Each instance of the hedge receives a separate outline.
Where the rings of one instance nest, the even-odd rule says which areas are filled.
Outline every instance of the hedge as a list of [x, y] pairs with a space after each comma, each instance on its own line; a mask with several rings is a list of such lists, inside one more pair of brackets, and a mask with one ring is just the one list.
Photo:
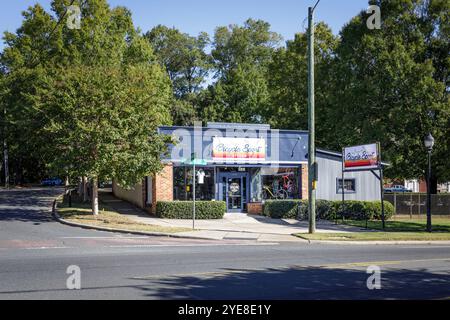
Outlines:
[[[342, 201], [338, 201], [316, 200], [316, 214], [319, 219], [326, 220], [333, 220], [337, 218], [342, 218], [354, 220], [381, 220], [381, 201], [345, 201], [345, 207], [342, 206]], [[308, 200], [269, 200], [265, 202], [263, 214], [276, 219], [289, 219], [308, 220]], [[386, 201], [385, 202], [385, 216], [386, 220], [390, 219], [394, 213], [394, 208], [392, 204]]]
[[[159, 201], [156, 205], [156, 213], [157, 217], [161, 218], [174, 219], [193, 219], [193, 201]], [[226, 211], [226, 203], [222, 201], [196, 201], [196, 219], [222, 219]]]

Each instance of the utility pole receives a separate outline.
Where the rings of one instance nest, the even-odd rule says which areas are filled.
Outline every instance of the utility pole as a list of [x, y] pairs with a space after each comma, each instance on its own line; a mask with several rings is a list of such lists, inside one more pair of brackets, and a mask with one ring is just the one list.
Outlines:
[[320, 0], [318, 0], [314, 7], [309, 7], [308, 10], [308, 110], [309, 148], [308, 155], [309, 153], [308, 162], [308, 200], [309, 222], [309, 233], [312, 234], [316, 232], [316, 179], [318, 174], [316, 162], [315, 139], [315, 101], [314, 64], [314, 11]]

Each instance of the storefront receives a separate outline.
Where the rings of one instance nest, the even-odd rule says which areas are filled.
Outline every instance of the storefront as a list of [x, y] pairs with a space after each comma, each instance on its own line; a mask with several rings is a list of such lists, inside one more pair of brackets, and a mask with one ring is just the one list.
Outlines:
[[196, 188], [196, 199], [206, 201], [225, 201], [229, 212], [250, 212], [259, 213], [262, 209], [262, 203], [268, 199], [299, 199], [307, 197], [302, 188], [302, 180], [307, 181], [307, 132], [301, 131], [275, 130], [266, 125], [210, 123], [205, 127], [161, 127], [158, 132], [171, 136], [174, 142], [169, 147], [168, 154], [164, 160], [165, 164], [171, 166], [173, 171], [173, 201], [193, 200], [193, 166], [190, 158], [195, 152], [198, 162], [195, 172]]
[[[273, 199], [308, 199], [308, 171], [307, 167], [308, 155], [308, 133], [304, 131], [276, 130], [267, 125], [210, 123], [205, 127], [200, 126], [190, 127], [162, 127], [158, 129], [159, 133], [172, 137], [173, 143], [169, 144], [167, 153], [163, 157], [164, 169], [154, 177], [148, 177], [131, 190], [125, 190], [113, 182], [113, 191], [116, 196], [133, 203], [155, 215], [157, 201], [184, 201], [193, 199], [193, 185], [195, 173], [195, 186], [196, 200], [205, 201], [225, 201], [229, 213], [240, 213], [261, 214], [265, 200]], [[342, 180], [342, 154], [318, 149], [316, 154], [319, 167], [319, 179], [316, 193], [317, 199], [338, 200], [342, 198], [342, 185], [344, 185], [347, 200], [360, 200], [371, 201], [380, 199], [380, 190], [375, 176], [370, 172], [357, 172], [346, 174], [344, 184]], [[196, 167], [194, 172], [191, 157], [196, 154]]]

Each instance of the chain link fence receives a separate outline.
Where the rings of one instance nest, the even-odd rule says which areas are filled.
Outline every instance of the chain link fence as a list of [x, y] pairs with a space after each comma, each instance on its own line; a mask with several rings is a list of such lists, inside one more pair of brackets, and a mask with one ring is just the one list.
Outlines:
[[[394, 205], [396, 215], [408, 215], [412, 217], [419, 218], [426, 216], [427, 210], [427, 195], [424, 193], [385, 193], [384, 200], [389, 202]], [[437, 215], [450, 216], [450, 194], [438, 194], [436, 195], [431, 195], [431, 211], [432, 215]]]

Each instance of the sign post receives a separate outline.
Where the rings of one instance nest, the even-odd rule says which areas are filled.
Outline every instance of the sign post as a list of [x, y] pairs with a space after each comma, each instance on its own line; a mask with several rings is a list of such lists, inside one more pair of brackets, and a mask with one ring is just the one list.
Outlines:
[[[385, 228], [385, 218], [384, 197], [383, 174], [383, 169], [381, 159], [381, 151], [380, 143], [376, 143], [372, 144], [358, 146], [348, 147], [343, 149], [342, 194], [343, 208], [345, 204], [345, 187], [344, 172], [371, 171], [377, 178], [380, 182], [381, 210], [382, 225], [383, 231]], [[379, 173], [378, 175], [375, 173], [376, 169]]]

